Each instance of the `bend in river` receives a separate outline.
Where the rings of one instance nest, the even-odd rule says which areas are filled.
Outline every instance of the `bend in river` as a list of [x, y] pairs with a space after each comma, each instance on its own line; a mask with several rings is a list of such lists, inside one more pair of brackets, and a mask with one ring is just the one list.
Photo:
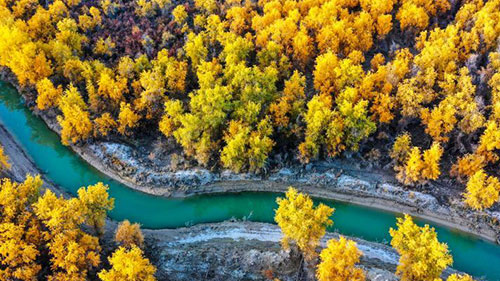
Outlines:
[[[101, 181], [109, 185], [110, 196], [115, 198], [115, 207], [109, 216], [117, 221], [125, 219], [142, 224], [146, 228], [173, 228], [208, 222], [219, 222], [233, 218], [264, 222], [273, 222], [274, 210], [277, 206], [275, 200], [279, 193], [253, 193], [249, 192], [234, 194], [203, 195], [184, 199], [173, 199], [153, 196], [136, 191], [105, 176], [80, 158], [67, 147], [62, 145], [58, 135], [49, 129], [41, 119], [33, 115], [25, 106], [22, 99], [15, 89], [6, 83], [0, 81], [0, 120], [6, 128], [34, 161], [41, 171], [56, 184], [72, 194], [76, 194], [77, 188]], [[489, 280], [500, 280], [500, 246], [454, 231], [428, 223], [436, 228], [439, 240], [448, 244], [454, 259], [453, 268], [472, 274], [477, 277], [485, 277]], [[397, 214], [382, 211], [334, 201], [316, 200], [336, 208], [333, 218], [334, 226], [329, 230], [373, 241], [386, 243], [391, 240], [388, 231], [390, 227], [394, 227]]]

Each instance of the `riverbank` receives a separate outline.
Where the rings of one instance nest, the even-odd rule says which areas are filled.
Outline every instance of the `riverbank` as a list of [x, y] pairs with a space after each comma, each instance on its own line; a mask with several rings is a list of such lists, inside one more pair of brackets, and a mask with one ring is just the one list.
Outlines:
[[[478, 236], [489, 241], [497, 241], [500, 230], [498, 223], [500, 216], [500, 211], [473, 212], [467, 209], [459, 198], [455, 197], [448, 201], [439, 200], [433, 195], [413, 190], [408, 190], [393, 182], [394, 178], [383, 171], [372, 169], [362, 169], [335, 162], [321, 162], [309, 165], [304, 168], [294, 167], [272, 171], [264, 177], [251, 174], [237, 174], [227, 171], [216, 173], [200, 168], [187, 170], [171, 171], [159, 170], [143, 159], [147, 157], [138, 150], [124, 143], [102, 142], [70, 147], [87, 162], [108, 176], [136, 190], [157, 196], [182, 198], [197, 195], [248, 191], [271, 192], [284, 192], [291, 185], [314, 197], [336, 200], [385, 210], [393, 212], [405, 213], [455, 229]], [[43, 119], [50, 129], [59, 134], [60, 129], [55, 119], [44, 112], [36, 112]], [[8, 71], [2, 71], [3, 79], [15, 85], [15, 81]], [[33, 94], [30, 90], [16, 87], [25, 98]]]

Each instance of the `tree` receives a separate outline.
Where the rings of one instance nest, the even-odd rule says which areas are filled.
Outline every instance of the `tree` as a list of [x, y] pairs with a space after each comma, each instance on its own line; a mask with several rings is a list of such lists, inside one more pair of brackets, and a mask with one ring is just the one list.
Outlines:
[[428, 25], [429, 20], [429, 16], [428, 16], [424, 7], [418, 6], [412, 1], [405, 1], [399, 10], [396, 17], [400, 22], [401, 29], [406, 29], [410, 27], [414, 27], [417, 31], [422, 30]]
[[52, 263], [51, 267], [53, 272], [51, 276], [49, 276], [48, 280], [53, 281], [83, 281], [87, 280], [87, 274], [88, 270], [97, 267], [100, 262], [100, 258], [99, 253], [101, 249], [97, 238], [87, 234], [78, 229], [71, 229], [64, 232], [57, 233], [49, 243], [50, 254], [52, 255], [51, 262]]
[[231, 121], [224, 137], [226, 144], [222, 150], [220, 158], [224, 166], [238, 172], [245, 166], [247, 166], [251, 172], [263, 167], [272, 148], [275, 143], [269, 138], [272, 132], [272, 128], [268, 119], [263, 119], [257, 126], [256, 130], [254, 130], [249, 126], [241, 122]]
[[[271, 104], [269, 109], [273, 116], [273, 120], [275, 124], [285, 128], [296, 129], [292, 127], [299, 115], [303, 114], [305, 110], [305, 90], [306, 78], [297, 71], [295, 71], [289, 80], [285, 80], [285, 86], [282, 95], [275, 102]], [[289, 124], [291, 120], [293, 124]]]
[[396, 166], [400, 166], [404, 164], [410, 152], [411, 148], [411, 136], [406, 132], [397, 137], [393, 145], [392, 149], [390, 153], [390, 157], [396, 162]]
[[120, 280], [127, 281], [152, 281], [156, 280], [154, 276], [156, 270], [154, 266], [150, 263], [148, 259], [143, 257], [142, 250], [134, 245], [129, 249], [122, 247], [118, 248], [108, 259], [112, 269], [106, 270], [102, 270], [98, 275], [101, 280], [106, 281]]
[[122, 102], [120, 106], [120, 112], [118, 118], [118, 123], [119, 125], [118, 130], [121, 134], [126, 135], [130, 134], [129, 133], [129, 129], [132, 129], [138, 126], [138, 121], [140, 120], [140, 116], [136, 113], [135, 113], [130, 104], [123, 102]]
[[316, 275], [319, 281], [365, 281], [365, 275], [362, 269], [354, 267], [359, 261], [362, 254], [358, 249], [355, 242], [344, 237], [340, 236], [339, 240], [332, 239], [327, 242], [327, 247], [321, 251], [320, 256], [321, 260], [317, 267]]
[[452, 168], [452, 173], [456, 176], [469, 177], [473, 175], [478, 171], [486, 166], [486, 160], [484, 156], [476, 154], [467, 154], [462, 157], [458, 159], [457, 163], [454, 164]]
[[56, 117], [61, 127], [61, 140], [64, 145], [69, 145], [70, 143], [75, 143], [80, 140], [84, 140], [91, 136], [92, 130], [92, 123], [90, 119], [86, 104], [77, 89], [71, 84], [69, 87], [64, 93], [59, 102], [59, 107], [64, 115]]
[[56, 88], [53, 84], [52, 81], [47, 78], [45, 78], [37, 82], [36, 86], [38, 94], [36, 102], [39, 109], [43, 110], [48, 109], [57, 105], [58, 105], [58, 101], [61, 96], [63, 91], [60, 85]]
[[116, 45], [111, 39], [112, 38], [108, 36], [106, 39], [100, 38], [99, 39], [96, 43], [94, 50], [95, 53], [101, 55], [106, 55], [111, 56]]
[[96, 230], [97, 233], [102, 233], [105, 222], [107, 212], [114, 208], [114, 198], [109, 198], [108, 191], [108, 186], [103, 184], [102, 182], [98, 182], [98, 183], [94, 185], [90, 185], [86, 188], [82, 186], [78, 191], [78, 198], [83, 206], [86, 217], [85, 222]]
[[208, 54], [208, 50], [204, 43], [204, 34], [202, 33], [199, 34], [189, 33], [187, 37], [187, 40], [184, 46], [184, 51], [185, 49], [186, 55], [190, 58], [192, 67], [195, 69], [201, 64], [201, 62], [205, 60]]
[[390, 246], [394, 247], [400, 256], [396, 274], [401, 277], [401, 281], [421, 281], [434, 280], [439, 278], [444, 269], [453, 263], [452, 255], [449, 254], [447, 245], [438, 241], [436, 231], [427, 225], [420, 227], [413, 222], [411, 216], [405, 214], [403, 218], [397, 218], [397, 229], [391, 228], [389, 231], [392, 238]]
[[334, 209], [320, 203], [317, 207], [313, 207], [313, 202], [309, 196], [298, 192], [291, 186], [286, 194], [286, 198], [277, 198], [278, 208], [275, 212], [275, 220], [283, 232], [283, 237], [282, 244], [285, 249], [288, 249], [291, 241], [296, 244], [307, 260], [311, 260], [316, 254], [315, 250], [319, 244], [319, 240], [325, 234], [327, 226], [331, 226], [333, 223], [330, 217], [333, 213]]
[[180, 25], [183, 25], [185, 22], [188, 16], [184, 5], [177, 5], [172, 12], [172, 14], [174, 17], [174, 21]]
[[482, 210], [490, 207], [499, 200], [500, 187], [500, 183], [497, 177], [487, 175], [484, 170], [480, 169], [474, 174], [470, 178], [467, 183], [465, 193], [463, 194], [465, 203], [470, 207], [476, 210]]
[[39, 176], [33, 177], [28, 175], [25, 181], [21, 183], [13, 182], [7, 178], [2, 179], [0, 183], [0, 242], [0, 279], [5, 280], [35, 280], [41, 268], [39, 261], [39, 244], [41, 244], [41, 233], [38, 227], [38, 223], [36, 219], [30, 211], [31, 204], [38, 199], [39, 192], [42, 182]]
[[403, 183], [407, 185], [417, 183], [421, 178], [421, 172], [424, 166], [424, 165], [419, 147], [413, 147], [410, 152], [405, 163], [404, 167], [396, 168], [400, 171], [397, 175], [398, 180]]
[[119, 243], [126, 248], [130, 248], [134, 246], [141, 248], [143, 247], [144, 237], [140, 229], [140, 225], [136, 223], [132, 224], [127, 220], [123, 220], [119, 225], [116, 231], [115, 236], [115, 241]]
[[42, 269], [41, 265], [37, 263], [37, 258], [40, 254], [37, 248], [37, 245], [30, 242], [23, 225], [17, 225], [13, 223], [0, 223], [0, 245], [0, 279], [5, 280], [36, 280], [38, 272]]
[[0, 171], [4, 170], [8, 170], [11, 168], [11, 164], [9, 162], [9, 158], [4, 152], [4, 147], [0, 145]]
[[307, 124], [305, 140], [299, 146], [301, 161], [307, 163], [309, 160], [317, 157], [319, 153], [321, 144], [325, 142], [325, 129], [331, 121], [333, 113], [331, 112], [332, 100], [331, 95], [327, 94], [315, 95], [307, 104], [308, 109], [304, 118]]
[[423, 165], [421, 178], [436, 180], [440, 174], [439, 162], [443, 153], [443, 149], [440, 144], [436, 142], [427, 150], [424, 151], [423, 156]]
[[111, 115], [110, 113], [106, 112], [99, 117], [95, 119], [94, 120], [94, 136], [96, 136], [100, 135], [104, 137], [106, 137], [112, 130], [116, 128], [118, 124], [117, 123]]

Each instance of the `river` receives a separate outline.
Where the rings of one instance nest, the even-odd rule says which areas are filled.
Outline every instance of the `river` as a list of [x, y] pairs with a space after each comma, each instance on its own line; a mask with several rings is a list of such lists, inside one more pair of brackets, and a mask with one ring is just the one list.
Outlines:
[[[275, 200], [281, 194], [248, 192], [235, 194], [223, 194], [198, 196], [185, 199], [173, 199], [154, 196], [135, 191], [111, 179], [88, 164], [69, 149], [61, 144], [58, 135], [49, 129], [41, 119], [30, 112], [24, 104], [22, 99], [15, 89], [6, 83], [0, 81], [0, 120], [45, 175], [68, 192], [75, 194], [78, 188], [101, 181], [109, 185], [109, 195], [115, 199], [115, 207], [108, 216], [116, 220], [127, 219], [141, 224], [143, 228], [173, 228], [208, 222], [219, 222], [233, 218], [264, 222], [273, 222], [274, 210], [277, 206]], [[454, 259], [453, 268], [479, 277], [484, 277], [488, 280], [500, 280], [500, 246], [482, 240], [460, 232], [429, 223], [436, 228], [439, 240], [448, 244]], [[336, 209], [332, 218], [335, 224], [328, 230], [377, 242], [386, 243], [390, 242], [389, 228], [394, 227], [396, 218], [399, 214], [333, 201], [315, 200], [332, 206]], [[417, 220], [420, 224], [429, 222]]]

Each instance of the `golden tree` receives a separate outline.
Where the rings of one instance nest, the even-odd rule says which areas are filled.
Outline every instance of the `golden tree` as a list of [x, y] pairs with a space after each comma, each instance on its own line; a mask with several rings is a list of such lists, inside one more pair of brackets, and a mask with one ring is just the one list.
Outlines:
[[106, 270], [102, 270], [98, 275], [101, 280], [106, 281], [122, 280], [125, 281], [152, 281], [156, 280], [154, 276], [156, 270], [147, 258], [144, 257], [141, 249], [134, 245], [129, 249], [122, 247], [118, 248], [108, 259], [112, 269]]
[[99, 117], [95, 119], [94, 120], [94, 136], [96, 136], [100, 135], [105, 137], [106, 136], [114, 129], [116, 128], [118, 124], [117, 123], [113, 118], [109, 112], [105, 112]]
[[4, 147], [0, 145], [0, 171], [2, 170], [6, 170], [10, 169], [11, 165], [9, 162], [9, 157], [5, 154], [4, 149]]
[[411, 148], [411, 137], [406, 131], [406, 133], [399, 135], [396, 139], [393, 145], [392, 149], [390, 153], [390, 157], [395, 161], [397, 165], [402, 165], [406, 160], [408, 155], [409, 155]]
[[116, 241], [125, 247], [130, 248], [135, 245], [140, 248], [142, 248], [144, 241], [144, 237], [140, 229], [140, 225], [136, 223], [132, 224], [127, 220], [123, 220], [119, 225], [116, 231], [115, 236], [115, 241]]
[[452, 256], [449, 254], [447, 245], [438, 241], [436, 231], [428, 225], [420, 227], [414, 223], [410, 215], [405, 214], [404, 218], [397, 218], [397, 229], [391, 228], [389, 231], [392, 238], [390, 246], [394, 247], [399, 254], [400, 258], [396, 274], [400, 276], [402, 281], [423, 281], [434, 280], [440, 277], [441, 273], [453, 262]]
[[500, 183], [497, 177], [487, 175], [484, 170], [480, 169], [474, 174], [470, 177], [467, 183], [465, 193], [463, 194], [465, 203], [470, 207], [476, 210], [482, 210], [490, 207], [499, 200], [500, 187]]
[[362, 269], [354, 267], [359, 261], [362, 254], [358, 249], [355, 242], [347, 239], [342, 236], [340, 236], [339, 240], [332, 239], [327, 242], [327, 247], [321, 251], [320, 256], [321, 260], [317, 267], [316, 275], [319, 281], [365, 281], [365, 275]]
[[92, 134], [92, 123], [87, 110], [87, 106], [78, 90], [71, 84], [64, 93], [59, 102], [59, 107], [64, 115], [56, 117], [61, 127], [61, 139], [63, 144], [68, 145], [71, 143], [75, 143], [80, 140], [85, 140]]
[[78, 190], [78, 198], [83, 206], [86, 217], [85, 222], [96, 230], [97, 233], [102, 233], [102, 229], [104, 226], [107, 212], [114, 208], [114, 198], [109, 198], [108, 191], [108, 186], [103, 184], [102, 182], [98, 182], [97, 184], [93, 185], [89, 185], [87, 188], [83, 187]]
[[129, 134], [129, 130], [134, 128], [138, 126], [138, 121], [140, 120], [140, 116], [136, 113], [135, 113], [130, 104], [123, 102], [122, 102], [120, 106], [120, 112], [118, 118], [118, 130], [121, 134], [125, 135]]
[[60, 97], [61, 97], [63, 91], [60, 85], [56, 88], [53, 84], [47, 77], [37, 82], [36, 87], [38, 94], [36, 102], [39, 109], [43, 110], [48, 109], [57, 105]]
[[421, 178], [435, 180], [439, 177], [440, 173], [440, 169], [439, 164], [441, 157], [443, 153], [443, 149], [440, 144], [436, 142], [432, 144], [432, 145], [429, 149], [424, 151], [423, 156], [423, 165]]
[[28, 175], [26, 179], [23, 183], [19, 183], [13, 182], [9, 179], [3, 179], [0, 184], [0, 242], [0, 279], [5, 280], [35, 280], [41, 268], [38, 257], [40, 257], [39, 246], [42, 242], [41, 232], [39, 228], [37, 220], [30, 211], [30, 205], [37, 200], [40, 188], [42, 184], [40, 177], [32, 177]]
[[289, 248], [290, 241], [296, 244], [306, 259], [311, 260], [316, 254], [316, 249], [319, 244], [320, 238], [325, 234], [327, 226], [331, 226], [333, 223], [330, 217], [335, 210], [323, 204], [314, 207], [313, 202], [309, 196], [298, 192], [291, 186], [286, 194], [286, 198], [277, 198], [278, 208], [275, 212], [275, 220], [283, 232], [283, 237], [282, 244], [285, 249]]
[[424, 164], [422, 160], [422, 156], [419, 147], [413, 147], [409, 153], [406, 160], [404, 167], [396, 167], [396, 170], [400, 170], [397, 175], [397, 179], [401, 182], [407, 185], [413, 184], [421, 180], [421, 172], [424, 166]]

